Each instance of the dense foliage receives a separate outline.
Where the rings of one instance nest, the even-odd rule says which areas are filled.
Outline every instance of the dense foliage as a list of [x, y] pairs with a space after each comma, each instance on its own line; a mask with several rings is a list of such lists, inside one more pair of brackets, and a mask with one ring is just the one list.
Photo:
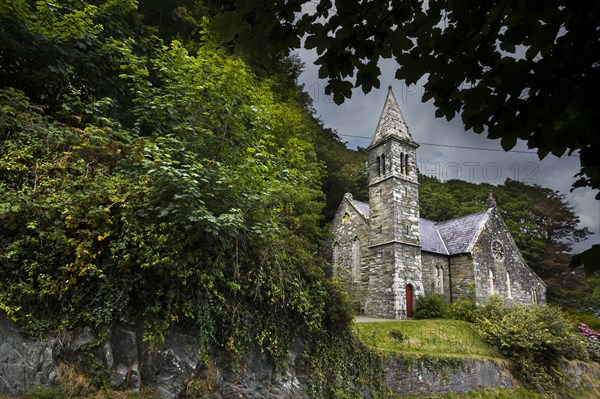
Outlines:
[[[154, 87], [144, 78], [145, 68], [124, 70], [124, 79], [136, 93], [131, 111], [146, 134], [121, 128], [118, 122], [104, 116], [75, 128], [42, 117], [22, 93], [14, 90], [2, 91], [2, 242], [3, 306], [11, 315], [36, 320], [51, 315], [69, 323], [82, 322], [98, 325], [137, 315], [164, 323], [153, 331], [160, 332], [175, 320], [191, 319], [201, 323], [212, 321], [202, 331], [215, 331], [215, 315], [233, 320], [248, 317], [247, 297], [255, 298], [276, 313], [289, 305], [305, 315], [320, 317], [325, 290], [310, 252], [315, 249], [307, 238], [318, 236], [319, 194], [318, 187], [319, 169], [297, 113], [270, 99], [268, 87], [255, 81], [241, 63], [208, 49], [191, 58], [176, 43], [151, 62], [162, 84]], [[220, 333], [246, 335], [232, 327]], [[259, 330], [266, 332], [277, 329], [263, 324]], [[222, 112], [233, 107], [236, 112]]]
[[86, 325], [103, 332], [115, 323], [137, 324], [150, 345], [160, 344], [169, 328], [177, 322], [197, 327], [205, 356], [217, 345], [237, 357], [251, 345], [260, 344], [279, 367], [285, 363], [293, 339], [304, 338], [306, 362], [313, 369], [312, 386], [315, 396], [340, 389], [348, 396], [380, 382], [376, 356], [356, 345], [349, 331], [351, 304], [338, 281], [326, 279], [317, 253], [322, 238], [321, 215], [324, 196], [320, 187], [324, 169], [314, 150], [318, 124], [300, 100], [294, 100], [295, 87], [282, 94], [283, 78], [260, 79], [242, 59], [216, 44], [201, 27], [209, 22], [200, 14], [194, 34], [169, 43], [154, 35], [133, 1], [82, 2], [68, 0], [53, 2], [19, 0], [0, 4], [0, 279], [0, 311], [18, 322], [23, 331], [44, 332]]
[[415, 305], [414, 318], [420, 319], [445, 318], [448, 314], [449, 307], [445, 299], [442, 295], [436, 294], [431, 294], [418, 297]]
[[512, 149], [519, 139], [526, 141], [530, 148], [537, 148], [540, 159], [551, 153], [557, 156], [578, 152], [581, 162], [580, 179], [573, 185], [600, 188], [600, 162], [596, 155], [600, 149], [600, 140], [596, 131], [600, 115], [594, 99], [599, 88], [600, 36], [599, 22], [600, 7], [595, 3], [576, 3], [564, 0], [539, 2], [478, 0], [460, 1], [434, 0], [426, 2], [393, 0], [373, 2], [354, 0], [303, 0], [292, 2], [280, 0], [267, 3], [259, 0], [225, 1], [222, 13], [211, 24], [224, 41], [232, 41], [241, 49], [262, 49], [264, 45], [281, 49], [298, 48], [314, 49], [318, 53], [319, 77], [328, 79], [326, 90], [338, 104], [351, 97], [353, 88], [362, 88], [365, 93], [380, 85], [379, 58], [391, 59], [397, 62], [396, 77], [411, 85], [423, 82], [423, 101], [433, 100], [439, 117], [451, 119], [459, 114], [466, 128], [479, 133], [486, 132], [489, 138], [500, 138], [504, 150]]
[[515, 372], [520, 379], [538, 388], [548, 388], [558, 383], [562, 382], [561, 363], [563, 359], [587, 359], [584, 341], [573, 325], [568, 321], [558, 309], [551, 306], [542, 306], [506, 305], [503, 298], [492, 298], [478, 311], [477, 327], [478, 331], [486, 341], [495, 347], [505, 356], [513, 362]]

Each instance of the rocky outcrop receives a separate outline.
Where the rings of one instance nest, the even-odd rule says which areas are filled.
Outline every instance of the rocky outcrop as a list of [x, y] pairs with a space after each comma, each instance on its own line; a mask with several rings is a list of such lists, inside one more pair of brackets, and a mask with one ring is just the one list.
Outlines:
[[409, 360], [393, 355], [388, 359], [387, 366], [386, 383], [393, 392], [400, 395], [424, 395], [432, 393], [444, 393], [448, 392], [463, 393], [479, 388], [498, 387], [514, 387], [517, 383], [508, 370], [508, 363], [504, 361], [491, 359], [470, 359], [426, 357], [415, 360]]
[[31, 388], [52, 383], [57, 378], [58, 370], [52, 351], [54, 339], [25, 339], [8, 320], [0, 317], [0, 394], [16, 395], [22, 393]]
[[[272, 363], [258, 347], [254, 348], [237, 367], [232, 368], [224, 355], [219, 363], [207, 365], [201, 359], [199, 342], [195, 334], [180, 327], [175, 328], [166, 338], [165, 342], [159, 350], [151, 351], [142, 341], [135, 328], [126, 326], [113, 327], [106, 335], [99, 336], [90, 329], [86, 328], [48, 339], [34, 339], [20, 334], [9, 320], [0, 317], [0, 394], [17, 395], [22, 394], [35, 387], [50, 385], [58, 379], [60, 362], [79, 363], [88, 367], [94, 362], [94, 368], [105, 374], [112, 389], [139, 391], [142, 386], [152, 387], [161, 398], [174, 399], [190, 388], [201, 390], [205, 397], [223, 399], [232, 398], [303, 398], [306, 376], [297, 376], [296, 371], [302, 369], [300, 360], [292, 353], [289, 366], [281, 372], [276, 372]], [[294, 353], [302, 353], [301, 342], [297, 342]]]

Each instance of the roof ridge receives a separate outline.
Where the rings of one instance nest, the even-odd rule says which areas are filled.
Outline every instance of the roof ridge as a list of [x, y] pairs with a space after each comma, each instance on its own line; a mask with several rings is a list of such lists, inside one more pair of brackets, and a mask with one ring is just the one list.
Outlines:
[[485, 211], [481, 213], [485, 213], [485, 217], [480, 220], [476, 230], [475, 231], [473, 235], [469, 240], [469, 244], [466, 249], [470, 253], [473, 249], [477, 239], [483, 230], [489, 218], [491, 208], [489, 208]]
[[476, 212], [461, 216], [450, 219], [443, 221], [436, 222], [435, 221], [436, 225], [441, 225], [449, 223], [463, 218], [470, 217], [476, 215], [483, 214], [487, 213], [487, 210], [483, 210], [485, 211]]

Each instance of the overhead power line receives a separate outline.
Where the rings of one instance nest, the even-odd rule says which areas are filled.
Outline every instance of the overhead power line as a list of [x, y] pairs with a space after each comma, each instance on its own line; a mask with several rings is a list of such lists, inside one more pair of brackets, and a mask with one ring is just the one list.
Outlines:
[[[537, 154], [537, 151], [532, 151], [514, 150], [504, 151], [503, 149], [483, 148], [480, 147], [462, 146], [445, 144], [427, 143], [422, 142], [418, 145], [424, 145], [441, 147], [445, 147], [465, 149], [485, 151], [507, 152], [514, 153], [533, 154]], [[368, 140], [372, 139], [371, 137], [351, 135], [341, 134], [338, 133], [338, 137], [339, 136], [364, 139], [368, 139]]]

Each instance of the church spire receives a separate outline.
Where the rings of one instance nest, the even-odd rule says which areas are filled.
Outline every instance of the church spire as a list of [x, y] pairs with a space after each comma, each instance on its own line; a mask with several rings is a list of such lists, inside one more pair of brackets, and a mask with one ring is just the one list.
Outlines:
[[372, 146], [377, 144], [390, 136], [394, 136], [409, 142], [414, 142], [411, 136], [407, 125], [401, 112], [390, 85], [388, 91], [386, 99], [371, 145]]

